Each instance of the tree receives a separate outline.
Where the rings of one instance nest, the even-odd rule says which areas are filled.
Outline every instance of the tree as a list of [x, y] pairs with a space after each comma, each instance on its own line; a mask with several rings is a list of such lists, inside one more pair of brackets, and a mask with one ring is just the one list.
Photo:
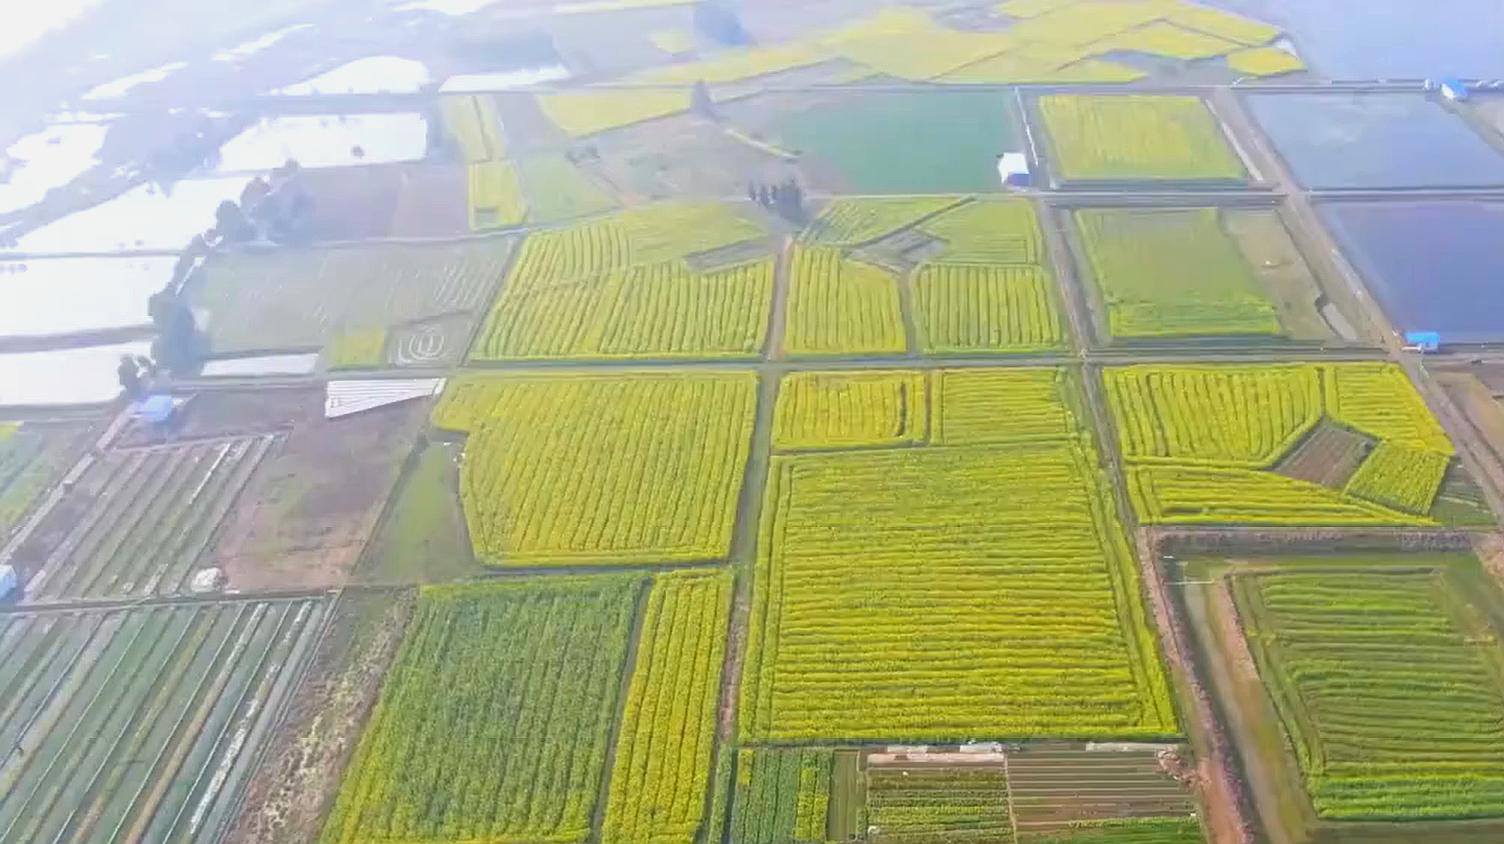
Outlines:
[[708, 86], [705, 81], [701, 80], [694, 84], [691, 94], [691, 107], [692, 111], [708, 118], [714, 119], [716, 115], [716, 109]]
[[224, 200], [216, 210], [215, 228], [224, 239], [229, 242], [245, 242], [255, 239], [256, 232], [255, 228], [247, 218], [240, 205], [232, 200]]
[[140, 400], [144, 392], [139, 365], [133, 356], [127, 354], [121, 356], [117, 371], [117, 376], [121, 387], [126, 397], [132, 401]]
[[172, 292], [164, 290], [149, 298], [148, 309], [157, 331], [157, 336], [152, 345], [152, 357], [157, 365], [176, 374], [188, 373], [197, 369], [204, 355], [203, 340], [198, 330], [191, 309]]

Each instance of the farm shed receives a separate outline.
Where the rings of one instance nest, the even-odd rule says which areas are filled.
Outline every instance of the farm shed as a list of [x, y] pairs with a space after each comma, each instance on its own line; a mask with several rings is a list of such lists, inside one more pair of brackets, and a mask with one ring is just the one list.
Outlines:
[[998, 170], [1000, 179], [1005, 186], [1012, 187], [1026, 187], [1032, 184], [1032, 178], [1027, 157], [1023, 152], [1009, 152], [998, 156]]

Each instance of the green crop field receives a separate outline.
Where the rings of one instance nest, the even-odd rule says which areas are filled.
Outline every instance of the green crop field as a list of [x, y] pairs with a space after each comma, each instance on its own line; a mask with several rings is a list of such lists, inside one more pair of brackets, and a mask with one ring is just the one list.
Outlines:
[[215, 256], [184, 287], [189, 303], [207, 313], [206, 329], [213, 352], [227, 353], [284, 349], [317, 349], [345, 333], [482, 308], [508, 261], [512, 240], [492, 239], [455, 244], [422, 246], [387, 244], [371, 247], [224, 253]]
[[7, 654], [0, 670], [0, 760], [0, 841], [215, 841], [231, 820], [245, 776], [321, 625], [326, 606], [319, 600], [239, 601], [127, 609], [21, 613], [0, 616], [0, 638]]
[[[1429, 514], [1453, 452], [1449, 438], [1397, 365], [1376, 363], [1248, 365], [1143, 365], [1106, 369], [1104, 380], [1128, 477], [1129, 495], [1142, 522], [1168, 524], [1337, 525], [1435, 525]], [[1351, 431], [1378, 446], [1360, 463], [1352, 479], [1334, 478], [1329, 486], [1278, 472], [1279, 464], [1323, 423]]]
[[830, 749], [743, 749], [737, 754], [734, 806], [731, 822], [731, 839], [742, 844], [821, 844], [826, 840], [834, 756]]
[[1032, 203], [1023, 199], [983, 199], [963, 204], [942, 214], [924, 219], [918, 226], [919, 230], [944, 242], [945, 247], [936, 260], [940, 263], [970, 265], [1042, 265], [1044, 261], [1044, 244], [1038, 216]]
[[500, 376], [473, 375], [453, 380], [433, 416], [438, 427], [469, 433], [461, 474], [462, 499], [477, 557], [497, 565], [564, 565], [586, 563], [652, 563], [725, 559], [751, 437], [757, 380], [755, 373], [640, 373], [630, 376], [571, 372], [554, 375]]
[[1217, 208], [1163, 210], [1089, 209], [1076, 212], [1074, 218], [1097, 289], [1106, 307], [1108, 334], [1113, 339], [1232, 335], [1277, 336], [1283, 333], [1275, 305], [1261, 288], [1238, 245], [1221, 226]]
[[804, 231], [790, 258], [791, 287], [786, 310], [785, 352], [793, 356], [881, 356], [909, 352], [904, 310], [908, 301], [916, 351], [928, 355], [1041, 352], [1063, 348], [1067, 341], [1052, 274], [1045, 262], [1042, 235], [1034, 206], [1024, 199], [976, 200], [958, 197], [848, 199], [834, 202]]
[[527, 199], [529, 221], [537, 223], [550, 223], [601, 213], [614, 208], [615, 200], [576, 165], [562, 154], [544, 154], [521, 159], [517, 165], [523, 191]]
[[615, 844], [694, 844], [701, 840], [715, 744], [716, 715], [730, 606], [731, 577], [723, 571], [684, 571], [646, 575], [541, 578], [480, 585], [423, 587], [414, 617], [322, 835], [325, 843], [381, 840], [448, 842], [611, 842]]
[[6, 537], [20, 524], [36, 502], [66, 470], [69, 462], [82, 448], [84, 436], [88, 433], [87, 426], [0, 423], [0, 539]]
[[1435, 559], [1397, 556], [1352, 566], [1324, 567], [1319, 561], [1253, 570], [1231, 578], [1248, 645], [1318, 817], [1329, 820], [1416, 820], [1504, 816], [1504, 660], [1496, 644], [1498, 589], [1476, 575], [1477, 562], [1467, 559], [1437, 566]]
[[958, 92], [864, 93], [847, 95], [819, 106], [780, 115], [772, 131], [780, 143], [833, 168], [852, 193], [920, 193], [993, 191], [999, 185], [994, 160], [997, 150], [1018, 147], [1020, 132], [1016, 111], [987, 94]]
[[1006, 774], [1002, 768], [910, 769], [884, 769], [869, 771], [867, 814], [869, 828], [876, 831], [867, 839], [875, 844], [930, 844], [934, 842], [984, 842], [988, 844], [1012, 844], [1015, 840], [1010, 816]]
[[1037, 352], [1062, 348], [1067, 341], [1052, 275], [1045, 259], [1043, 236], [1034, 206], [1026, 200], [973, 201], [921, 222], [916, 231], [943, 243], [932, 262], [921, 264], [911, 276], [916, 342], [925, 354], [967, 354], [985, 352]]
[[[1096, 465], [1093, 448], [1079, 427], [1074, 383], [1064, 372], [1049, 370], [959, 370], [934, 373], [932, 438], [949, 446], [774, 456], [758, 556], [751, 633], [739, 713], [743, 740], [785, 742], [956, 740], [972, 737], [1171, 737], [1180, 731], [1152, 636], [1137, 602], [1137, 572]], [[925, 704], [925, 694], [944, 688], [945, 706]], [[881, 401], [871, 411], [892, 418]]]
[[410, 629], [350, 767], [322, 835], [324, 844], [385, 840], [585, 841], [588, 836], [602, 773], [607, 761], [609, 728], [618, 710], [618, 691], [641, 579], [614, 577], [459, 587], [425, 587]]
[[1239, 183], [1247, 178], [1246, 170], [1206, 105], [1198, 97], [1174, 95], [1042, 95], [1037, 106], [1044, 119], [1052, 170], [1057, 180], [1068, 185], [1138, 181], [1203, 182]]
[[257, 468], [278, 445], [278, 435], [267, 434], [133, 450], [113, 450], [102, 455], [43, 520], [37, 537], [20, 548], [16, 561], [28, 575], [27, 592], [32, 599], [111, 598], [185, 593], [195, 569], [203, 565], [204, 552]]

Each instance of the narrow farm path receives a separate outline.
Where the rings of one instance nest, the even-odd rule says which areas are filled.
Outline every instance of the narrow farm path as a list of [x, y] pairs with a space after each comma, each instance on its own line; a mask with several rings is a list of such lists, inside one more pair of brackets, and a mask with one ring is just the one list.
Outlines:
[[1215, 708], [1209, 688], [1199, 675], [1184, 621], [1175, 610], [1158, 558], [1159, 549], [1149, 529], [1141, 528], [1136, 531], [1136, 549], [1150, 610], [1161, 633], [1161, 643], [1180, 700], [1192, 708], [1186, 715], [1195, 720], [1188, 731], [1198, 747], [1200, 783], [1208, 830], [1212, 844], [1251, 844], [1254, 840], [1254, 814], [1236, 777], [1233, 750]]

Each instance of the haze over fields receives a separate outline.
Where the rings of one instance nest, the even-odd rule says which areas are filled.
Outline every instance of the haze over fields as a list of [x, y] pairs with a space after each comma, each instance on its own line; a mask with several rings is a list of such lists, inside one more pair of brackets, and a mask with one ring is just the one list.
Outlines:
[[1504, 841], [1504, 325], [1497, 245], [1504, 233], [1504, 12], [1495, 1], [1134, 0], [55, 0], [0, 9], [0, 493], [0, 843], [413, 844], [1300, 844]]

